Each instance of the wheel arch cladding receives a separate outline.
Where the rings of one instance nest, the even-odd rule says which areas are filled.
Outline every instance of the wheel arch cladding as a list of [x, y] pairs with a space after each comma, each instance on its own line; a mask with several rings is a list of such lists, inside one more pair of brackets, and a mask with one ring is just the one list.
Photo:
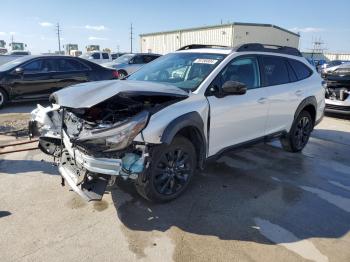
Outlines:
[[295, 113], [294, 118], [295, 118], [304, 110], [305, 110], [310, 113], [310, 114], [312, 118], [314, 123], [315, 123], [316, 119], [316, 114], [317, 102], [315, 97], [314, 96], [310, 96], [310, 97], [305, 98], [299, 105]]
[[170, 144], [176, 135], [181, 135], [185, 137], [191, 141], [196, 150], [198, 167], [202, 169], [204, 166], [204, 162], [206, 157], [206, 153], [207, 149], [205, 136], [204, 133], [204, 124], [202, 119], [198, 112], [190, 112], [178, 117], [170, 122], [164, 131], [161, 138], [161, 142], [166, 144]]

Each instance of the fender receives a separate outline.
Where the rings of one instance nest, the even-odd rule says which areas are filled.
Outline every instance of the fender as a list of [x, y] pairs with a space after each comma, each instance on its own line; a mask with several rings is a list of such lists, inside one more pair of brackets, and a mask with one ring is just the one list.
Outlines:
[[198, 113], [196, 112], [190, 112], [185, 114], [178, 117], [169, 123], [167, 127], [165, 129], [160, 140], [161, 140], [161, 142], [166, 144], [170, 144], [177, 133], [182, 129], [186, 127], [195, 127], [200, 132], [201, 138], [205, 141], [206, 141], [203, 130], [204, 128], [204, 124], [202, 119]]
[[317, 101], [315, 97], [314, 96], [310, 96], [308, 97], [303, 100], [302, 101], [299, 105], [294, 115], [294, 120], [306, 106], [311, 105], [314, 107], [315, 111], [317, 111]]
[[203, 167], [207, 152], [207, 141], [204, 134], [204, 123], [201, 117], [198, 112], [190, 112], [180, 116], [169, 123], [165, 129], [161, 137], [161, 142], [169, 145], [172, 141], [176, 134], [182, 129], [188, 127], [193, 127], [196, 131], [195, 135], [199, 137], [202, 142], [201, 144], [194, 144], [195, 148], [199, 151], [196, 152], [199, 153], [198, 158], [198, 165], [201, 170]]

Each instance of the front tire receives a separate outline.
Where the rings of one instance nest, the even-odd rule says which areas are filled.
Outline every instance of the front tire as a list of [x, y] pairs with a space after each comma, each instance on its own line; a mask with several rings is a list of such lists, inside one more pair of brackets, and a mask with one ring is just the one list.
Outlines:
[[298, 152], [302, 151], [304, 147], [305, 147], [308, 141], [314, 126], [314, 122], [309, 112], [305, 111], [302, 111], [295, 119], [293, 123], [289, 133], [284, 137], [281, 138], [281, 142], [282, 146], [286, 151], [293, 152]]
[[0, 108], [1, 108], [7, 103], [8, 99], [6, 92], [2, 89], [0, 87]]
[[139, 176], [135, 184], [136, 189], [141, 196], [153, 202], [165, 202], [173, 200], [183, 193], [188, 186], [195, 170], [196, 164], [196, 152], [192, 143], [187, 138], [180, 136], [176, 136], [170, 145], [161, 145], [153, 149], [153, 151], [151, 164], [145, 172], [147, 177], [145, 182], [142, 181], [142, 176]]
[[125, 78], [128, 74], [127, 73], [127, 72], [123, 70], [119, 70], [118, 73], [118, 78], [121, 79]]

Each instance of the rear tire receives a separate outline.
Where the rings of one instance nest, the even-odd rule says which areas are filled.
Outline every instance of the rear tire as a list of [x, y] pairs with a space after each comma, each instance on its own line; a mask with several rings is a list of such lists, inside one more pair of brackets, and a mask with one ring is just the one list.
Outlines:
[[305, 111], [302, 111], [295, 119], [293, 123], [289, 133], [284, 137], [281, 138], [281, 143], [284, 150], [291, 152], [299, 152], [303, 150], [307, 143], [314, 126], [314, 122], [309, 112]]
[[176, 136], [170, 145], [161, 145], [156, 148], [153, 151], [151, 164], [145, 172], [146, 178], [145, 182], [142, 181], [142, 176], [139, 176], [135, 183], [137, 192], [144, 198], [153, 202], [165, 202], [173, 200], [183, 193], [188, 186], [194, 173], [196, 165], [196, 152], [192, 143], [187, 138], [180, 136]]
[[8, 101], [8, 97], [6, 93], [3, 89], [0, 88], [0, 108], [2, 108]]

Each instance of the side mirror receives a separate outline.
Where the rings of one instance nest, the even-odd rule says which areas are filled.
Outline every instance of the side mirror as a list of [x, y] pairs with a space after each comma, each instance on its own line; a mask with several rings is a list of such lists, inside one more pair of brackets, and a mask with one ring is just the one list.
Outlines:
[[18, 66], [15, 70], [15, 74], [19, 75], [23, 74], [24, 71], [23, 68], [19, 67]]
[[223, 95], [242, 95], [246, 93], [247, 89], [246, 85], [244, 83], [236, 81], [227, 81], [223, 84], [222, 89]]

